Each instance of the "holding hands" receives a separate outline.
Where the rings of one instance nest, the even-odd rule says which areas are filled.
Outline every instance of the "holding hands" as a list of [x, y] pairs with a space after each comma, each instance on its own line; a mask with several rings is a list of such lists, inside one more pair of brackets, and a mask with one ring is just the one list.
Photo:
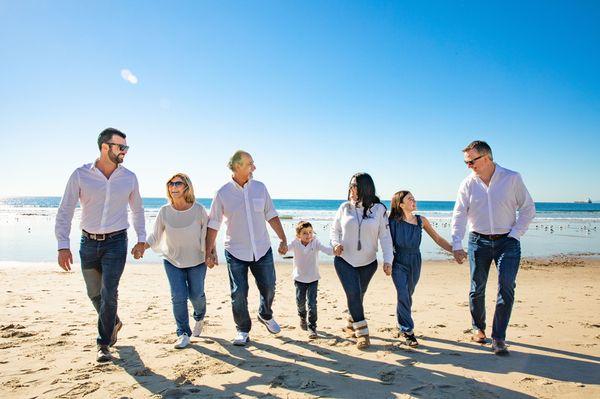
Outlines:
[[143, 258], [144, 253], [145, 251], [149, 246], [147, 243], [143, 242], [139, 242], [132, 248], [131, 253], [134, 257], [134, 259], [138, 259]]
[[340, 256], [342, 254], [343, 250], [343, 246], [340, 244], [338, 244], [334, 246], [333, 251], [335, 256]]
[[285, 241], [281, 241], [279, 245], [278, 252], [281, 255], [285, 255], [288, 251], [288, 247], [286, 242]]
[[463, 262], [467, 257], [467, 256], [466, 252], [462, 249], [458, 250], [454, 250], [453, 253], [454, 258], [457, 263], [462, 264]]

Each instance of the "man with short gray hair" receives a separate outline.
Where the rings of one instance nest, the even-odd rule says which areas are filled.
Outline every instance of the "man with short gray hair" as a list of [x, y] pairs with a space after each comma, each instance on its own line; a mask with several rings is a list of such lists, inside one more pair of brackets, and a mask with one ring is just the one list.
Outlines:
[[[274, 298], [276, 277], [270, 240], [265, 221], [267, 221], [280, 239], [279, 254], [287, 253], [287, 242], [283, 228], [270, 196], [264, 184], [251, 178], [256, 167], [250, 154], [239, 149], [229, 160], [228, 165], [233, 174], [232, 179], [218, 190], [211, 204], [206, 243], [206, 254], [212, 254], [217, 234], [224, 217], [226, 226], [225, 252], [229, 273], [233, 314], [237, 332], [232, 344], [242, 346], [248, 344], [251, 321], [248, 310], [247, 298], [248, 294], [248, 269], [253, 273], [260, 295], [260, 302], [258, 320], [265, 325], [269, 332], [275, 334], [281, 331], [273, 317], [272, 306]], [[207, 264], [210, 268], [216, 264], [216, 257], [207, 255]]]
[[515, 283], [521, 256], [520, 238], [525, 234], [531, 221], [535, 215], [534, 203], [525, 186], [519, 173], [504, 168], [493, 161], [493, 155], [490, 147], [485, 141], [472, 141], [463, 151], [465, 164], [473, 172], [463, 180], [460, 186], [453, 213], [451, 225], [453, 253], [457, 262], [462, 263], [467, 256], [462, 246], [462, 242], [468, 222], [470, 229], [468, 251], [471, 285], [469, 296], [473, 330], [472, 340], [483, 344], [486, 340], [485, 289], [491, 264], [493, 260], [498, 270], [498, 293], [492, 331], [492, 347], [495, 354], [508, 354], [505, 342], [506, 333], [514, 301]]

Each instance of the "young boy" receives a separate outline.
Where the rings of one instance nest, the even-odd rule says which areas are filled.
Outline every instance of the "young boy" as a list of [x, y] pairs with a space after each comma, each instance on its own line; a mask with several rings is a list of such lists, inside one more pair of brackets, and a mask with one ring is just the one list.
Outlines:
[[[319, 337], [316, 330], [317, 314], [317, 295], [318, 281], [320, 278], [317, 260], [319, 250], [331, 256], [333, 255], [333, 251], [331, 247], [322, 244], [314, 236], [312, 225], [306, 221], [300, 221], [295, 228], [296, 232], [296, 238], [292, 242], [288, 244], [288, 252], [292, 250], [294, 255], [293, 266], [293, 277], [296, 288], [296, 299], [298, 311], [300, 318], [300, 327], [304, 330], [309, 332], [309, 339], [313, 339]], [[308, 300], [308, 325], [307, 318], [306, 303]]]

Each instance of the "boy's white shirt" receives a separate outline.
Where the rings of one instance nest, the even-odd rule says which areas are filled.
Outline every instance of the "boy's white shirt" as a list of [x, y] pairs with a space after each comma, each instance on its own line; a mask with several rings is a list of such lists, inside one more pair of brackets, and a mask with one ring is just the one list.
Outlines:
[[296, 238], [292, 242], [288, 244], [288, 252], [293, 251], [294, 256], [292, 276], [295, 281], [306, 283], [310, 283], [319, 280], [320, 278], [318, 267], [318, 252], [320, 251], [331, 256], [333, 255], [333, 249], [320, 243], [320, 242], [317, 238], [313, 238], [313, 240], [305, 246], [300, 240]]

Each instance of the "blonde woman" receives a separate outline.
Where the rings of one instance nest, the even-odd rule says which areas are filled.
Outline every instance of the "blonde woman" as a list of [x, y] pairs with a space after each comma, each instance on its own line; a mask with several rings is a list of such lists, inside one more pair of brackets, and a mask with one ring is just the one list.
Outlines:
[[[183, 349], [190, 343], [190, 336], [200, 336], [206, 309], [206, 300], [204, 290], [204, 283], [207, 267], [205, 263], [205, 242], [208, 220], [208, 216], [204, 207], [196, 202], [192, 183], [189, 177], [183, 173], [177, 173], [168, 180], [166, 184], [168, 204], [164, 205], [159, 211], [153, 232], [147, 239], [146, 248], [151, 248], [164, 259], [164, 266], [170, 286], [173, 311], [177, 327], [176, 333], [178, 338], [174, 348]], [[192, 304], [194, 310], [193, 317], [196, 323], [192, 332], [190, 328], [188, 309], [188, 298]]]

